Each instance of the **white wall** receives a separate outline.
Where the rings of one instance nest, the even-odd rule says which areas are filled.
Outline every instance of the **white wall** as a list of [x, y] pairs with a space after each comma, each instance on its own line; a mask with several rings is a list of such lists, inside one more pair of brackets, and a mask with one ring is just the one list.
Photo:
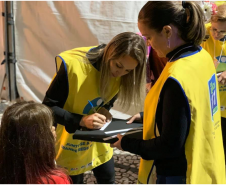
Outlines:
[[67, 2], [61, 1], [41, 1], [37, 2], [33, 1], [14, 1], [15, 25], [15, 35], [17, 63], [17, 85], [20, 96], [27, 100], [33, 100], [38, 102], [42, 101], [49, 84], [55, 72], [55, 66], [54, 59], [56, 55], [63, 51], [77, 47], [86, 46], [90, 46], [108, 42], [116, 35], [121, 32], [127, 31], [138, 32], [137, 23], [137, 19], [138, 13], [141, 8], [146, 2], [138, 1], [127, 1], [123, 2], [115, 1], [87, 1], [83, 2], [79, 1], [71, 1]]

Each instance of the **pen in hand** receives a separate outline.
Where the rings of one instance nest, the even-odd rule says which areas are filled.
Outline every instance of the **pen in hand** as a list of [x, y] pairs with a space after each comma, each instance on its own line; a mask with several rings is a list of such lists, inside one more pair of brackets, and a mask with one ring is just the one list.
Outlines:
[[91, 101], [88, 100], [88, 101], [91, 106], [94, 113], [98, 113], [97, 112]]
[[[98, 113], [97, 112], [91, 101], [88, 100], [88, 101], [91, 106], [94, 113]], [[103, 120], [105, 124], [106, 122], [105, 118], [104, 120]]]

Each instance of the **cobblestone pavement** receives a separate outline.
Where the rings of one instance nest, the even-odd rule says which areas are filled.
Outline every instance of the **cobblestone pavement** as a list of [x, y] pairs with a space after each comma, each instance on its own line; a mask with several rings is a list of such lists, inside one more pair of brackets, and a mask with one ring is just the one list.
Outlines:
[[[137, 184], [137, 179], [140, 160], [140, 157], [136, 155], [132, 154], [128, 152], [122, 151], [115, 148], [114, 149], [114, 155], [113, 155], [115, 163], [115, 183], [118, 184]], [[87, 184], [95, 184], [97, 183], [95, 178], [92, 172], [90, 171], [89, 171], [85, 173], [84, 179], [84, 183]]]
[[[115, 163], [115, 183], [118, 184], [136, 184], [137, 182], [137, 177], [139, 166], [140, 157], [136, 155], [132, 154], [128, 152], [122, 151], [115, 148], [114, 149], [114, 155], [113, 155]], [[96, 184], [96, 180], [94, 176], [92, 171], [87, 171], [84, 176], [84, 183], [87, 184]], [[0, 103], [0, 125], [3, 111], [5, 110], [9, 103], [10, 102], [2, 102], [4, 103]]]

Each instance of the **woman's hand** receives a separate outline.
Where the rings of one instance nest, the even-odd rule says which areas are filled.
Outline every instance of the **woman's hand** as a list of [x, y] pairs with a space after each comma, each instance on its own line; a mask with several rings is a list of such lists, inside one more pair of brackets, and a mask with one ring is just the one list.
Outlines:
[[110, 112], [106, 109], [103, 107], [101, 107], [97, 112], [100, 114], [104, 115], [106, 118], [107, 122], [111, 121], [112, 120], [112, 116]]
[[126, 122], [128, 123], [126, 124], [131, 124], [132, 122], [137, 121], [141, 122], [142, 120], [141, 121], [141, 117], [140, 113], [138, 113], [136, 114], [127, 120], [130, 120]]
[[83, 116], [82, 120], [80, 122], [80, 126], [87, 127], [85, 128], [92, 129], [100, 129], [106, 122], [106, 117], [103, 115], [98, 113], [94, 113], [94, 114]]
[[222, 84], [223, 85], [225, 85], [226, 83], [226, 71], [222, 72], [218, 77], [218, 82]]
[[113, 144], [110, 145], [112, 148], [115, 147], [119, 149], [119, 150], [123, 150], [121, 146], [121, 140], [123, 137], [123, 136], [119, 134], [117, 135], [118, 141]]

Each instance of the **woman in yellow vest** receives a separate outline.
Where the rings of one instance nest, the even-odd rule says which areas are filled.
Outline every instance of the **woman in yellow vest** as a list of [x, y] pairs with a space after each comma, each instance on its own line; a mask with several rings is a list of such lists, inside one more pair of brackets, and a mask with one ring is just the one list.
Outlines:
[[113, 155], [113, 149], [107, 144], [77, 140], [72, 140], [72, 133], [83, 127], [90, 129], [100, 129], [112, 115], [108, 112], [112, 105], [117, 96], [124, 107], [129, 107], [133, 101], [135, 106], [140, 103], [141, 97], [145, 95], [145, 76], [146, 54], [146, 46], [142, 37], [132, 32], [125, 32], [115, 36], [107, 45], [103, 44], [98, 46], [77, 48], [63, 52], [56, 57], [56, 64], [57, 72], [51, 83], [49, 88], [46, 93], [43, 103], [52, 108], [57, 125], [56, 154], [56, 161], [58, 165], [67, 169], [74, 183], [83, 184], [83, 173], [89, 170], [93, 170], [97, 183], [112, 184], [115, 178]]
[[[119, 148], [142, 156], [139, 169], [138, 182], [146, 184], [150, 182], [154, 165], [156, 166], [157, 179], [157, 183], [164, 183], [168, 184], [181, 183], [210, 184], [225, 183], [225, 165], [221, 130], [220, 107], [217, 78], [214, 65], [211, 57], [200, 45], [205, 35], [205, 29], [203, 12], [199, 5], [194, 2], [188, 1], [182, 3], [166, 1], [150, 1], [144, 5], [139, 14], [138, 21], [138, 27], [143, 36], [148, 38], [147, 44], [152, 46], [160, 57], [167, 57], [168, 61], [160, 76], [147, 95], [145, 100], [143, 120], [143, 139], [136, 139], [125, 136], [118, 135], [119, 141], [111, 145]], [[140, 118], [140, 114], [136, 114], [130, 121]]]
[[217, 7], [217, 9], [216, 14], [212, 15], [211, 18], [210, 23], [206, 24], [206, 37], [202, 44], [201, 45], [211, 56], [215, 64], [218, 77], [220, 95], [221, 115], [221, 122], [223, 139], [224, 149], [224, 153], [226, 153], [226, 41], [225, 43], [226, 35], [226, 4], [222, 4]]

